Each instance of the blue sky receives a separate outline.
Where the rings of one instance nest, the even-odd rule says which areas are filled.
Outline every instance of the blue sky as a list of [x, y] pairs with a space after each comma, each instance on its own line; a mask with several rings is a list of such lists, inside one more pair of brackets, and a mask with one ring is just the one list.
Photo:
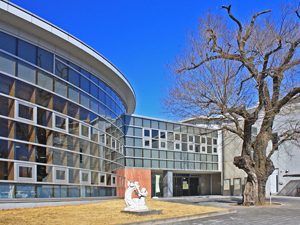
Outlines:
[[197, 18], [210, 9], [225, 16], [226, 12], [221, 6], [232, 4], [232, 13], [241, 20], [251, 12], [257, 12], [273, 8], [282, 1], [259, 0], [204, 0], [83, 0], [10, 0], [12, 2], [52, 23], [78, 38], [99, 52], [114, 64], [128, 79], [135, 91], [137, 100], [135, 114], [163, 119], [171, 119], [161, 112], [161, 101], [164, 91], [168, 84], [165, 76], [168, 72], [166, 64], [171, 63], [176, 55], [184, 45], [186, 41], [186, 32], [197, 27]]

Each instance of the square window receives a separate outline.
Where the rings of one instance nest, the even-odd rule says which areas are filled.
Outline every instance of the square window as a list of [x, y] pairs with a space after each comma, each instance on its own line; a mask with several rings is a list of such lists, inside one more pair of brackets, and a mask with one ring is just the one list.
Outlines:
[[159, 146], [158, 145], [159, 141], [157, 140], [152, 139], [152, 148], [158, 148]]
[[166, 139], [170, 140], [174, 140], [174, 136], [173, 132], [168, 132], [167, 134], [168, 138]]
[[158, 137], [159, 134], [159, 131], [157, 130], [152, 130], [152, 138], [158, 139], [159, 135]]
[[19, 175], [20, 179], [21, 177], [26, 178], [32, 178], [32, 167], [19, 166]]
[[175, 143], [175, 148], [176, 150], [180, 150], [180, 143]]
[[36, 181], [36, 166], [34, 165], [22, 164], [16, 163], [14, 164], [15, 168], [15, 178], [16, 180], [20, 180], [34, 182]]
[[212, 146], [207, 146], [207, 153], [212, 153]]
[[206, 141], [205, 137], [202, 137], [201, 139], [201, 143], [205, 144], [206, 142]]
[[194, 145], [189, 145], [189, 151], [194, 151]]
[[66, 118], [65, 118], [55, 115], [55, 122], [54, 127], [57, 128], [61, 129], [66, 130]]
[[162, 140], [160, 147], [162, 148], [166, 148], [166, 142], [163, 142]]
[[150, 130], [146, 130], [145, 128], [144, 133], [145, 138], [146, 137], [150, 137]]
[[213, 139], [213, 144], [216, 145], [217, 145], [217, 139]]
[[212, 145], [212, 138], [209, 138], [208, 136], [207, 141], [207, 145]]
[[35, 123], [36, 121], [37, 107], [33, 106], [34, 105], [27, 104], [16, 102], [16, 109], [15, 113], [16, 118], [24, 119], [26, 120], [30, 120], [30, 121]]
[[80, 175], [81, 179], [81, 183], [87, 183], [85, 184], [90, 183], [90, 172], [82, 171], [81, 172], [81, 177]]
[[160, 138], [162, 139], [166, 139], [166, 132], [164, 131], [160, 131]]
[[216, 153], [217, 153], [217, 148], [213, 148], [213, 152]]
[[194, 142], [194, 136], [189, 136], [189, 142]]
[[82, 173], [82, 181], [84, 182], [88, 182], [88, 173]]
[[150, 140], [144, 140], [144, 147], [150, 147]]
[[202, 152], [206, 152], [206, 147], [204, 146], [202, 146]]
[[66, 178], [66, 171], [62, 170], [56, 170], [56, 180], [65, 180]]
[[19, 104], [19, 117], [30, 120], [33, 120], [34, 113], [34, 109], [35, 108], [31, 107], [25, 105]]

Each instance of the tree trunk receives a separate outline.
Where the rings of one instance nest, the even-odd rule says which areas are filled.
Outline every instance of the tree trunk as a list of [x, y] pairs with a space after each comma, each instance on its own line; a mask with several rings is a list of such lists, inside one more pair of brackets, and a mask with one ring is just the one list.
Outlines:
[[247, 181], [243, 195], [243, 205], [248, 205], [255, 204], [258, 200], [259, 193], [259, 189], [258, 187], [259, 185], [258, 180], [254, 166], [254, 164], [250, 157], [248, 155], [244, 156], [240, 156], [234, 157], [234, 165], [243, 170], [247, 173], [248, 177], [247, 176]]

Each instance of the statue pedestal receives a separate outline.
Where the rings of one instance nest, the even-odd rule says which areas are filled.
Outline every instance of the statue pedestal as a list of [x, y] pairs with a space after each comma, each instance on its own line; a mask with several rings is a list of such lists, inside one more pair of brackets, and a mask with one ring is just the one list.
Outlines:
[[140, 211], [131, 211], [127, 210], [125, 211], [120, 211], [123, 213], [133, 214], [141, 216], [143, 215], [147, 215], [158, 214], [162, 213], [162, 210], [156, 210]]

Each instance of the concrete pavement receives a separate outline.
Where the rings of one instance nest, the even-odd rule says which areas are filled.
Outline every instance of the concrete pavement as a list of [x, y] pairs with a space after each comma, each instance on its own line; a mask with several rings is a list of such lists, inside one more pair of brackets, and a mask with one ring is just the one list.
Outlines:
[[[164, 198], [159, 200], [170, 202], [173, 202], [187, 204], [192, 204], [204, 206], [220, 207], [224, 208], [233, 209], [238, 212], [231, 214], [215, 216], [204, 218], [173, 223], [166, 223], [164, 224], [189, 225], [212, 225], [231, 224], [235, 225], [240, 224], [246, 225], [249, 224], [253, 225], [268, 224], [276, 225], [277, 224], [283, 224], [287, 225], [292, 224], [300, 224], [300, 197], [296, 197], [272, 196], [272, 203], [278, 203], [281, 205], [275, 206], [267, 206], [263, 207], [253, 206], [248, 207], [242, 206], [234, 206], [230, 204], [234, 203], [241, 202], [241, 197], [225, 196], [196, 196], [192, 197], [182, 197]], [[266, 200], [269, 202], [269, 199]]]

